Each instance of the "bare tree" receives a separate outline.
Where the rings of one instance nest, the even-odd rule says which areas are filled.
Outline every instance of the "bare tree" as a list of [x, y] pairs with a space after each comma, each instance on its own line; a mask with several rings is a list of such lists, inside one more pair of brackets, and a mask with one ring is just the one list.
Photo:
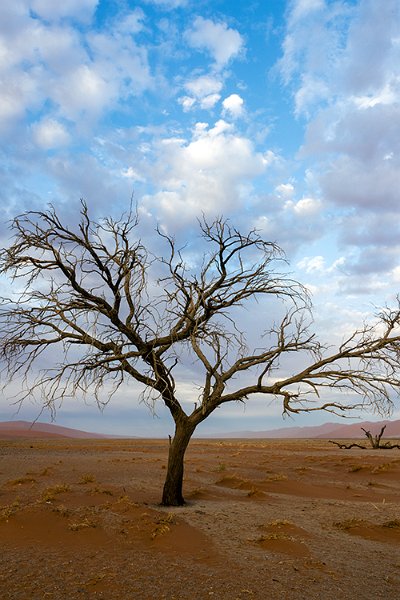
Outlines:
[[[368, 430], [361, 428], [364, 432], [369, 442], [372, 449], [393, 449], [395, 448], [400, 449], [400, 444], [394, 444], [389, 441], [381, 443], [381, 439], [386, 428], [386, 424], [380, 430], [379, 434], [374, 435]], [[342, 449], [350, 449], [356, 447], [362, 449], [366, 449], [366, 447], [356, 443], [347, 444], [329, 440], [329, 442], [336, 445]]]
[[[175, 424], [175, 432], [169, 447], [168, 465], [162, 500], [165, 505], [184, 504], [182, 489], [185, 451], [196, 427], [221, 405], [262, 395], [281, 400], [284, 414], [322, 410], [343, 414], [350, 409], [371, 406], [383, 412], [390, 412], [393, 394], [399, 391], [400, 307], [383, 309], [374, 325], [364, 325], [350, 336], [333, 352], [322, 345], [310, 331], [310, 304], [305, 288], [277, 270], [283, 259], [282, 251], [275, 244], [264, 241], [256, 231], [243, 234], [222, 219], [200, 223], [201, 236], [208, 245], [200, 267], [190, 270], [173, 238], [157, 231], [167, 249], [162, 257], [152, 254], [136, 236], [138, 224], [135, 212], [130, 212], [119, 219], [90, 220], [86, 204], [82, 203], [80, 222], [74, 227], [63, 225], [54, 209], [43, 212], [28, 212], [15, 218], [11, 226], [14, 236], [11, 245], [0, 253], [0, 273], [10, 276], [16, 287], [15, 298], [3, 298], [0, 312], [1, 332], [0, 349], [8, 381], [18, 375], [24, 383], [19, 401], [39, 393], [44, 404], [51, 408], [67, 396], [93, 391], [100, 404], [106, 403], [123, 382], [132, 378], [143, 385], [145, 401], [150, 405], [159, 396], [170, 411]], [[249, 349], [247, 336], [239, 329], [234, 317], [237, 308], [265, 296], [280, 300], [285, 308], [283, 319], [262, 333], [262, 347]], [[195, 360], [203, 378], [198, 399], [191, 412], [185, 410], [176, 386], [177, 365], [186, 355]], [[278, 370], [282, 358], [292, 353], [302, 357], [304, 367], [279, 378]], [[319, 400], [325, 387], [345, 393], [343, 402]], [[35, 367], [55, 356], [53, 346], [62, 351], [62, 361], [41, 369]], [[104, 399], [101, 394], [108, 389], [109, 395]]]

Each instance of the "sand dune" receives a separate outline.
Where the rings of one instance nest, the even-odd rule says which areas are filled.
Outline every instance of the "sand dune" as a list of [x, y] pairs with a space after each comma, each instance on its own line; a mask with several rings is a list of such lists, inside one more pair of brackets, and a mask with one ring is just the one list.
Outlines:
[[231, 438], [235, 439], [239, 438], [260, 439], [266, 438], [271, 439], [357, 439], [366, 437], [362, 429], [370, 430], [374, 435], [378, 433], [383, 425], [386, 425], [384, 437], [400, 438], [400, 420], [384, 420], [378, 422], [362, 421], [350, 424], [332, 423], [327, 423], [317, 426], [279, 428], [272, 430], [265, 430], [253, 431], [249, 430], [235, 431], [220, 433], [206, 437], [225, 438]]
[[93, 598], [105, 600], [205, 600], [211, 598], [222, 600], [353, 600], [357, 598], [381, 598], [397, 600], [400, 587], [399, 553], [400, 545], [400, 450], [341, 450], [324, 440], [193, 440], [188, 448], [184, 489], [188, 504], [180, 508], [163, 508], [159, 506], [169, 440], [142, 440], [73, 439], [61, 438], [2, 439], [0, 448], [0, 597], [9, 600], [49, 600]]
[[33, 438], [37, 437], [46, 438], [52, 438], [57, 437], [83, 439], [115, 438], [120, 437], [105, 434], [93, 433], [57, 425], [39, 422], [21, 421], [14, 421], [0, 422], [0, 438], [15, 438], [26, 437]]
[[[384, 438], [400, 438], [400, 420], [387, 421], [371, 422], [367, 421], [350, 424], [326, 423], [319, 426], [301, 427], [279, 428], [274, 430], [258, 431], [239, 431], [227, 432], [204, 437], [222, 439], [228, 438], [263, 439], [358, 439], [366, 437], [361, 427], [371, 431], [374, 435], [379, 432], [382, 426], [386, 425]], [[93, 433], [48, 423], [20, 421], [0, 422], [0, 438], [40, 437], [44, 438], [51, 437], [59, 437], [83, 439], [105, 439], [120, 438], [124, 437], [98, 433]], [[136, 436], [129, 436], [130, 439]]]

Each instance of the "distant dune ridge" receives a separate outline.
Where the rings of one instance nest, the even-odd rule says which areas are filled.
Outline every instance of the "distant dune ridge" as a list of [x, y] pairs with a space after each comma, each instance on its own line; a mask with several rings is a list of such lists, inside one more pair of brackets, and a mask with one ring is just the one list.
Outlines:
[[327, 423], [317, 426], [293, 427], [281, 428], [273, 430], [263, 431], [239, 431], [215, 434], [211, 437], [247, 438], [252, 438], [287, 439], [292, 438], [303, 439], [360, 439], [366, 437], [362, 429], [363, 428], [375, 435], [380, 432], [381, 428], [386, 424], [386, 427], [383, 438], [396, 438], [400, 437], [400, 420], [389, 421], [388, 420], [377, 422], [360, 422], [349, 424], [331, 423]]
[[[293, 438], [304, 439], [360, 439], [365, 437], [362, 428], [370, 431], [374, 435], [380, 432], [381, 428], [386, 425], [383, 438], [400, 438], [400, 420], [391, 421], [387, 420], [378, 422], [361, 422], [349, 424], [327, 423], [318, 426], [300, 427], [290, 427], [264, 431], [243, 431], [223, 432], [210, 435], [203, 435], [198, 437], [213, 438], [254, 438], [287, 439]], [[133, 438], [137, 436], [119, 436], [97, 433], [93, 433], [48, 423], [21, 421], [0, 422], [0, 439], [9, 438], [66, 438], [89, 439], [107, 439], [127, 437]]]
[[88, 432], [71, 428], [59, 426], [58, 425], [39, 422], [21, 421], [12, 421], [0, 422], [0, 438], [37, 438], [64, 438], [87, 439], [102, 439], [119, 438], [122, 436], [118, 436]]

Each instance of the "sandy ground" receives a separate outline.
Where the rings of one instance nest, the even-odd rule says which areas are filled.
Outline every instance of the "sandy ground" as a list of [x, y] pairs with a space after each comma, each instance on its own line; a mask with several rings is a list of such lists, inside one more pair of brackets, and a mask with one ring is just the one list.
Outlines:
[[400, 599], [400, 450], [340, 450], [326, 441], [284, 440], [255, 440], [192, 441], [187, 454], [185, 487], [186, 507], [170, 509], [158, 507], [165, 470], [168, 440], [0, 440], [0, 598], [50, 600], [100, 599], [137, 600], [336, 599]]

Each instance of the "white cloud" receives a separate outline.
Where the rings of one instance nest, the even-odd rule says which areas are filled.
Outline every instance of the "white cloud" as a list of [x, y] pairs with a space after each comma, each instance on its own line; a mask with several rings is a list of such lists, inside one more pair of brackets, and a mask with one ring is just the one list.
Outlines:
[[222, 106], [223, 105], [224, 112], [228, 114], [234, 118], [237, 118], [243, 115], [244, 111], [244, 106], [243, 108], [244, 103], [243, 99], [237, 94], [232, 94], [223, 100]]
[[293, 202], [292, 200], [288, 200], [285, 204], [285, 208], [292, 210], [297, 215], [301, 217], [306, 217], [313, 216], [319, 213], [321, 209], [321, 201], [317, 199], [309, 198], [303, 198], [297, 202]]
[[145, 180], [143, 176], [135, 169], [131, 166], [127, 168], [122, 170], [121, 173], [122, 177], [126, 178], [133, 181], [140, 182], [144, 182]]
[[393, 82], [386, 82], [383, 88], [369, 95], [352, 97], [353, 101], [358, 108], [363, 109], [371, 108], [379, 104], [384, 104], [384, 105], [396, 103], [399, 99], [399, 90], [400, 78], [397, 76]]
[[196, 99], [188, 96], [183, 96], [178, 99], [178, 101], [181, 105], [184, 111], [187, 112], [191, 110], [195, 105], [196, 103]]
[[133, 38], [142, 28], [143, 12], [138, 9], [115, 19], [104, 33], [81, 33], [75, 25], [60, 18], [68, 15], [76, 19], [90, 18], [97, 4], [94, 0], [67, 0], [62, 3], [38, 0], [31, 5], [41, 19], [30, 16], [28, 2], [17, 10], [14, 4], [4, 7], [5, 3], [0, 3], [0, 78], [2, 83], [0, 107], [0, 126], [10, 129], [14, 120], [23, 118], [28, 111], [40, 109], [47, 101], [55, 105], [55, 111], [63, 117], [78, 121], [98, 118], [106, 108], [117, 104], [131, 95], [140, 93], [153, 84], [148, 65], [146, 51], [135, 43]]
[[[398, 208], [399, 201], [398, 192], [400, 188], [400, 167], [399, 160], [394, 161], [384, 160], [376, 160], [371, 164], [344, 155], [331, 162], [327, 171], [321, 175], [320, 179], [323, 192], [329, 200], [340, 206], [355, 207], [359, 209], [389, 211]], [[377, 232], [372, 231], [371, 236]]]
[[312, 107], [329, 97], [330, 91], [325, 82], [315, 78], [309, 74], [304, 74], [301, 79], [301, 85], [294, 96], [295, 106], [295, 113], [297, 117], [303, 113], [308, 116]]
[[70, 135], [64, 126], [59, 122], [50, 118], [46, 118], [32, 126], [34, 140], [38, 145], [44, 149], [53, 149], [67, 145], [70, 141]]
[[320, 273], [324, 272], [325, 268], [325, 262], [324, 257], [319, 255], [312, 257], [305, 257], [297, 263], [297, 267], [303, 270], [307, 273], [319, 272]]
[[52, 96], [59, 106], [61, 114], [66, 117], [75, 120], [79, 119], [81, 115], [85, 115], [93, 117], [99, 116], [104, 108], [117, 100], [118, 89], [114, 82], [108, 81], [92, 66], [84, 65], [80, 65], [61, 80], [56, 83], [53, 91]]
[[89, 21], [92, 17], [97, 6], [99, 0], [64, 0], [60, 1], [50, 0], [31, 0], [31, 9], [44, 20], [49, 21], [58, 20], [66, 17], [85, 22]]
[[199, 107], [203, 109], [208, 110], [214, 107], [221, 97], [219, 93], [224, 85], [221, 80], [213, 76], [208, 75], [204, 75], [188, 81], [184, 85], [186, 91], [189, 92], [190, 96], [184, 96], [179, 98], [178, 101], [182, 106], [184, 111], [187, 112], [194, 108]]
[[210, 94], [210, 95], [203, 97], [200, 102], [200, 107], [203, 109], [208, 110], [212, 108], [217, 104], [221, 97], [219, 94]]
[[399, 284], [400, 282], [400, 266], [396, 266], [392, 271], [391, 275], [392, 277], [392, 279], [395, 284]]
[[25, 73], [21, 70], [17, 69], [11, 73], [7, 74], [0, 83], [0, 130], [7, 130], [11, 128], [16, 120], [23, 118], [28, 107], [37, 108], [44, 100], [42, 89], [40, 87], [40, 77], [36, 78], [32, 73]]
[[[167, 223], [172, 224], [176, 227], [192, 220], [203, 212], [209, 215], [233, 213], [243, 201], [248, 201], [248, 182], [253, 178], [263, 173], [267, 167], [267, 161], [261, 153], [256, 152], [249, 139], [238, 135], [230, 124], [220, 119], [212, 128], [201, 122], [195, 126], [191, 140], [187, 141], [177, 138], [168, 138], [163, 141], [159, 149], [159, 159], [154, 171], [157, 176], [157, 187], [162, 190], [155, 195], [146, 197], [145, 204], [158, 212]], [[176, 221], [179, 214], [179, 225]]]
[[[351, 273], [388, 272], [393, 266], [393, 257], [385, 250], [398, 244], [397, 214], [400, 183], [400, 46], [399, 41], [400, 3], [396, 0], [379, 3], [369, 0], [352, 3], [307, 1], [303, 0], [292, 3], [288, 16], [288, 27], [283, 46], [283, 56], [279, 64], [284, 80], [292, 85], [295, 114], [308, 120], [305, 139], [299, 157], [314, 161], [314, 184], [309, 186], [332, 207], [336, 206], [347, 214], [337, 228], [339, 244], [345, 246], [347, 252], [354, 248], [354, 254], [347, 257], [346, 268]], [[318, 210], [318, 206], [303, 199], [297, 203], [286, 203], [286, 208], [301, 215]], [[358, 289], [378, 289], [374, 282], [364, 286], [357, 283]], [[369, 252], [357, 250], [359, 245], [370, 246]]]
[[168, 10], [174, 9], [179, 7], [183, 7], [187, 5], [189, 0], [143, 0], [148, 4], [153, 4], [160, 7], [165, 9]]
[[286, 183], [288, 184], [279, 184], [275, 189], [276, 193], [281, 197], [285, 199], [290, 199], [293, 197], [294, 193], [294, 186], [290, 183]]
[[323, 0], [295, 0], [292, 4], [292, 10], [290, 15], [290, 19], [292, 24], [301, 19], [310, 15], [310, 13], [323, 9], [325, 5]]
[[222, 81], [218, 78], [214, 76], [208, 75], [203, 75], [185, 83], [185, 87], [188, 92], [192, 95], [198, 99], [200, 99], [211, 94], [218, 94], [221, 90], [223, 86]]
[[349, 31], [345, 53], [341, 62], [341, 72], [338, 78], [347, 93], [358, 95], [370, 93], [383, 88], [389, 75], [398, 69], [399, 48], [395, 41], [399, 36], [400, 6], [398, 0], [388, 0], [378, 3], [371, 0], [358, 3], [356, 18], [352, 21]]
[[192, 28], [186, 32], [186, 38], [190, 46], [202, 50], [207, 50], [212, 56], [218, 68], [224, 67], [228, 62], [242, 51], [244, 45], [242, 37], [237, 30], [228, 27], [226, 23], [218, 23], [202, 17], [197, 17], [194, 22]]

